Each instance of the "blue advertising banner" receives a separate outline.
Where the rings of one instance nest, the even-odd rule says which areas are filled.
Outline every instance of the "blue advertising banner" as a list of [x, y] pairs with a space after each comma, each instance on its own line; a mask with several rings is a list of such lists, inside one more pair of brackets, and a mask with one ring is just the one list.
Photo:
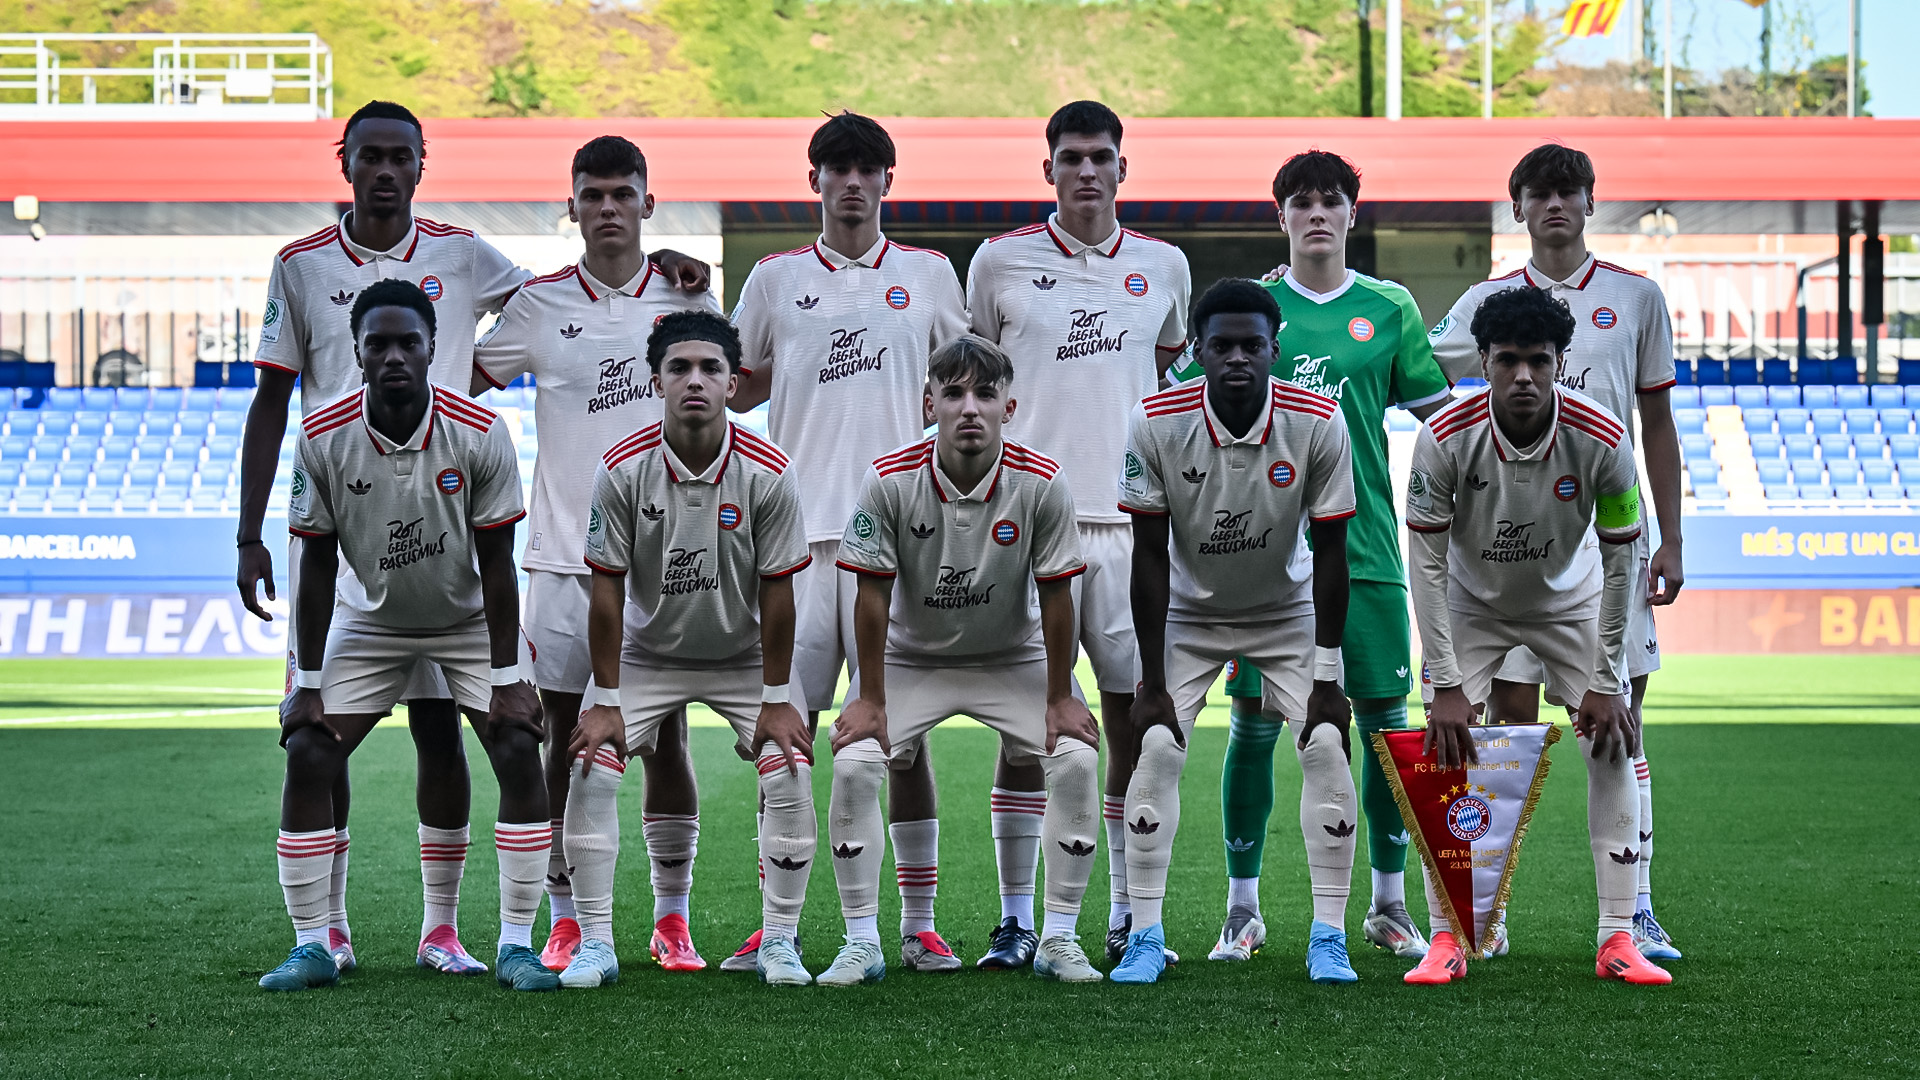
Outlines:
[[201, 658], [284, 658], [287, 646], [286, 598], [266, 605], [277, 616], [273, 622], [263, 622], [244, 610], [230, 584], [222, 592], [42, 594], [0, 597], [0, 659], [30, 657], [116, 658], [192, 657]]
[[1692, 515], [1684, 520], [1687, 589], [1896, 588], [1920, 586], [1920, 514], [1803, 514], [1783, 513], [1752, 516]]
[[[0, 594], [112, 592], [234, 592], [236, 517], [217, 515], [160, 516], [95, 514], [65, 517], [29, 515], [0, 516]], [[274, 555], [277, 584], [284, 587], [286, 535], [284, 518], [264, 521], [262, 538]]]

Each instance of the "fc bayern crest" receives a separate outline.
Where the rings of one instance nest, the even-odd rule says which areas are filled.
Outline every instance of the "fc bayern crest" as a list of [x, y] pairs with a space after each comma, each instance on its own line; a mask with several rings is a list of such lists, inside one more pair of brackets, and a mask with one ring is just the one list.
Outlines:
[[1491, 826], [1491, 809], [1488, 803], [1478, 795], [1469, 793], [1456, 798], [1449, 807], [1447, 813], [1447, 828], [1456, 839], [1469, 842], [1479, 839], [1487, 833]]
[[1362, 317], [1355, 317], [1349, 324], [1349, 334], [1357, 342], [1368, 342], [1374, 335], [1375, 329], [1370, 320]]
[[1147, 279], [1141, 274], [1136, 272], [1128, 274], [1124, 280], [1124, 286], [1127, 292], [1133, 296], [1140, 297], [1147, 294], [1149, 287]]
[[1555, 482], [1554, 489], [1555, 497], [1564, 502], [1571, 502], [1578, 496], [1580, 488], [1577, 478], [1570, 474], [1561, 477]]
[[992, 536], [995, 542], [1002, 546], [1010, 546], [1018, 540], [1020, 534], [1018, 526], [1010, 520], [1002, 519], [994, 524], [992, 531]]
[[910, 305], [910, 296], [907, 289], [900, 285], [896, 285], [889, 288], [884, 295], [888, 306], [896, 310], [904, 310]]
[[464, 478], [461, 472], [453, 468], [449, 468], [440, 472], [436, 478], [436, 484], [445, 494], [454, 495], [461, 491], [464, 485]]
[[1618, 318], [1615, 312], [1606, 307], [1599, 307], [1593, 311], [1591, 319], [1594, 326], [1603, 330], [1611, 329], [1617, 324]]
[[430, 301], [438, 301], [444, 294], [443, 283], [435, 276], [429, 275], [420, 280], [420, 288]]
[[1281, 460], [1273, 463], [1269, 470], [1269, 480], [1275, 487], [1286, 488], [1294, 482], [1296, 475], [1294, 468], [1289, 461]]
[[729, 503], [722, 503], [718, 509], [718, 520], [720, 527], [724, 530], [735, 530], [740, 523], [742, 515], [740, 510], [736, 505]]

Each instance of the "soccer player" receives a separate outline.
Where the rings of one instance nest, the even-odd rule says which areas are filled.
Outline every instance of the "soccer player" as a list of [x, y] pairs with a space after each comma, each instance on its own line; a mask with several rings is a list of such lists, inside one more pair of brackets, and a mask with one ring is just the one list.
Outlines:
[[[1360, 176], [1350, 161], [1317, 149], [1290, 157], [1276, 174], [1272, 190], [1290, 246], [1288, 270], [1266, 286], [1286, 312], [1272, 375], [1339, 401], [1350, 432], [1358, 513], [1348, 524], [1349, 616], [1342, 645], [1345, 664], [1341, 679], [1363, 741], [1373, 732], [1407, 727], [1406, 696], [1411, 686], [1411, 629], [1384, 424], [1387, 407], [1398, 405], [1423, 421], [1447, 401], [1451, 386], [1432, 356], [1423, 320], [1411, 295], [1402, 286], [1360, 274], [1346, 266], [1346, 239], [1356, 220]], [[1265, 941], [1257, 888], [1273, 798], [1272, 752], [1283, 728], [1277, 718], [1261, 715], [1261, 674], [1251, 663], [1238, 663], [1228, 685], [1233, 710], [1221, 788], [1228, 881], [1228, 916], [1210, 960], [1247, 960]], [[1360, 796], [1366, 819], [1373, 894], [1362, 929], [1367, 941], [1405, 958], [1423, 956], [1427, 944], [1405, 908], [1404, 874], [1409, 838], [1387, 780], [1372, 752], [1361, 753]]]
[[[644, 156], [629, 140], [610, 134], [587, 142], [572, 158], [569, 217], [580, 224], [587, 249], [578, 263], [526, 283], [506, 304], [501, 317], [475, 349], [474, 389], [505, 385], [524, 373], [535, 376], [540, 442], [534, 469], [528, 541], [522, 564], [528, 575], [526, 607], [534, 680], [542, 699], [547, 731], [547, 786], [556, 840], [547, 876], [551, 929], [541, 960], [552, 970], [564, 970], [581, 941], [565, 859], [563, 821], [569, 782], [569, 742], [593, 670], [587, 644], [591, 572], [583, 560], [593, 476], [603, 456], [618, 440], [662, 419], [660, 400], [644, 366], [648, 334], [663, 315], [684, 309], [720, 311], [712, 293], [676, 290], [642, 248], [642, 222], [654, 212]], [[647, 772], [643, 827], [652, 868], [655, 928], [649, 951], [668, 970], [698, 970], [706, 965], [691, 943], [686, 917], [699, 827], [697, 793], [685, 747], [685, 716], [677, 714], [663, 726], [667, 746], [642, 758]]]
[[[1407, 500], [1413, 602], [1434, 692], [1426, 743], [1444, 769], [1475, 761], [1470, 725], [1505, 654], [1525, 642], [1540, 660], [1555, 700], [1567, 702], [1588, 776], [1588, 823], [1599, 903], [1597, 975], [1638, 985], [1668, 984], [1672, 977], [1636, 951], [1632, 938], [1637, 851], [1633, 759], [1638, 752], [1639, 726], [1628, 702], [1627, 660], [1640, 519], [1636, 466], [1624, 426], [1594, 398], [1564, 386], [1566, 354], [1577, 324], [1567, 305], [1543, 290], [1521, 286], [1494, 292], [1469, 320], [1490, 388], [1444, 408], [1418, 435]], [[1466, 975], [1466, 957], [1454, 935], [1436, 922], [1430, 952], [1404, 979], [1414, 984], [1443, 984]], [[1429, 879], [1429, 913], [1443, 911]]]
[[[420, 123], [403, 105], [373, 100], [349, 117], [337, 150], [343, 175], [353, 188], [353, 208], [336, 224], [284, 247], [274, 261], [256, 357], [258, 384], [243, 437], [238, 586], [243, 602], [258, 618], [271, 619], [255, 596], [261, 582], [273, 599], [272, 557], [259, 539], [296, 377], [306, 416], [358, 389], [364, 378], [348, 323], [355, 300], [377, 281], [400, 278], [421, 288], [437, 312], [432, 382], [465, 390], [478, 317], [497, 310], [528, 275], [472, 232], [413, 215], [412, 200], [423, 171], [424, 143]], [[459, 886], [469, 845], [469, 781], [456, 708], [443, 676], [423, 663], [408, 680], [404, 698], [419, 759], [417, 802], [425, 910], [418, 956], [421, 965], [456, 974], [480, 973], [486, 967], [466, 953], [457, 936]], [[345, 914], [349, 786], [344, 767], [333, 796], [337, 834], [330, 900], [334, 957], [344, 970], [356, 965]], [[303, 541], [296, 535], [289, 538], [289, 585], [294, 597], [300, 595]], [[289, 642], [300, 638], [298, 607], [290, 615]], [[357, 598], [358, 585], [343, 580], [342, 594]]]
[[[1014, 428], [1028, 446], [1058, 462], [1077, 509], [1086, 574], [1074, 580], [1076, 642], [1088, 655], [1096, 680], [1108, 742], [1104, 806], [1110, 861], [1109, 961], [1117, 960], [1133, 924], [1127, 897], [1126, 831], [1119, 817], [1139, 735], [1128, 719], [1139, 672], [1128, 590], [1133, 533], [1113, 503], [1128, 411], [1154, 390], [1185, 345], [1190, 282], [1187, 260], [1177, 247], [1119, 226], [1114, 200], [1128, 168], [1121, 150], [1123, 124], [1111, 109], [1096, 101], [1074, 101], [1056, 110], [1045, 127], [1049, 153], [1041, 172], [1056, 193], [1057, 209], [1046, 222], [986, 240], [969, 266], [968, 300], [974, 332], [1002, 346], [1020, 373], [1022, 410]], [[1036, 945], [1032, 893], [1046, 797], [1037, 767], [1013, 767], [1002, 755], [990, 804], [1002, 895], [1002, 917], [980, 966], [1016, 968], [1030, 962]]]
[[[1631, 417], [1637, 402], [1650, 493], [1660, 532], [1660, 547], [1654, 551], [1644, 530], [1635, 543], [1634, 598], [1629, 606], [1628, 665], [1635, 718], [1640, 719], [1649, 674], [1661, 665], [1653, 608], [1672, 603], [1683, 583], [1680, 449], [1669, 396], [1675, 379], [1669, 311], [1660, 287], [1645, 277], [1598, 259], [1586, 247], [1583, 226], [1594, 210], [1595, 172], [1585, 152], [1550, 143], [1525, 154], [1509, 178], [1513, 218], [1527, 225], [1533, 256], [1520, 271], [1470, 288], [1431, 334], [1436, 358], [1455, 380], [1478, 372], [1478, 347], [1468, 327], [1474, 312], [1490, 294], [1522, 283], [1545, 291], [1567, 303], [1577, 322], [1560, 384], [1594, 398], [1620, 421], [1632, 446]], [[1681, 955], [1653, 914], [1650, 878], [1653, 820], [1650, 773], [1643, 753], [1634, 762], [1638, 788], [1638, 886], [1633, 928], [1636, 945], [1652, 960], [1679, 959]], [[1520, 649], [1497, 677], [1489, 708], [1498, 719], [1523, 723], [1537, 717], [1542, 677], [1539, 660]], [[1493, 951], [1506, 951], [1504, 924], [1490, 942]]]
[[882, 846], [878, 793], [890, 759], [903, 764], [923, 746], [926, 733], [950, 716], [966, 714], [999, 732], [1006, 746], [1022, 758], [1037, 759], [1045, 780], [1046, 919], [1032, 968], [1043, 976], [1075, 983], [1101, 980], [1079, 944], [1076, 925], [1096, 849], [1098, 733], [1090, 711], [1073, 693], [1073, 605], [1069, 581], [1084, 572], [1072, 499], [1054, 461], [1001, 437], [1003, 425], [1014, 415], [1013, 366], [999, 347], [969, 334], [941, 346], [929, 359], [926, 404], [939, 432], [878, 459], [870, 470], [839, 548], [839, 566], [859, 576], [855, 618], [859, 696], [844, 709], [833, 729], [834, 770], [828, 829], [848, 939], [819, 982], [837, 987], [877, 981], [887, 973], [875, 925]]
[[612, 935], [612, 899], [619, 834], [616, 798], [628, 753], [651, 750], [663, 721], [697, 700], [733, 724], [742, 758], [755, 762], [764, 809], [758, 841], [765, 875], [759, 975], [771, 985], [803, 985], [813, 981], [801, 964], [794, 940], [817, 841], [811, 786], [811, 735], [794, 704], [790, 673], [794, 639], [793, 576], [809, 562], [794, 475], [779, 448], [726, 420], [725, 399], [737, 387], [741, 353], [735, 328], [718, 314], [697, 311], [667, 314], [647, 339], [647, 361], [665, 418], [630, 435], [607, 452], [596, 475], [583, 547], [593, 574], [588, 626], [595, 689], [568, 746], [581, 774], [569, 787], [564, 834], [584, 943], [560, 978], [567, 987], [594, 987], [617, 981], [619, 971]]
[[[266, 990], [299, 990], [336, 983], [340, 971], [327, 946], [329, 885], [336, 846], [333, 791], [349, 755], [401, 697], [418, 663], [436, 664], [485, 747], [500, 789], [496, 828], [501, 922], [495, 974], [502, 985], [518, 990], [557, 989], [558, 977], [541, 965], [530, 941], [551, 841], [540, 761], [538, 700], [518, 671], [519, 601], [512, 559], [514, 524], [524, 516], [514, 446], [499, 416], [430, 381], [437, 321], [434, 302], [413, 282], [388, 280], [359, 289], [349, 319], [368, 386], [306, 416], [297, 440], [288, 528], [305, 539], [301, 552], [294, 687], [282, 705], [282, 742], [288, 752], [278, 845], [279, 878], [297, 937], [288, 960], [259, 981]], [[351, 588], [334, 588], [341, 560], [353, 571]]]
[[[749, 273], [733, 317], [742, 337], [744, 386], [729, 405], [740, 412], [769, 401], [768, 433], [792, 458], [813, 563], [797, 577], [796, 680], [807, 689], [810, 726], [833, 703], [842, 665], [857, 657], [853, 621], [855, 582], [835, 569], [838, 550], [868, 463], [922, 435], [927, 356], [934, 348], [966, 331], [966, 308], [956, 273], [943, 255], [889, 241], [880, 230], [881, 205], [894, 177], [895, 147], [888, 133], [871, 118], [844, 112], [823, 122], [808, 144], [809, 182], [822, 199], [822, 235], [814, 244], [765, 258]], [[932, 773], [926, 753], [918, 753], [912, 769], [895, 773], [890, 786], [891, 834], [902, 901], [902, 962], [918, 971], [955, 971], [961, 964], [935, 929], [933, 907], [937, 884], [938, 830]], [[751, 937], [721, 969], [753, 970], [755, 941]]]
[[[1189, 734], [1221, 667], [1241, 655], [1264, 672], [1264, 709], [1289, 721], [1304, 777], [1300, 821], [1307, 845], [1314, 908], [1306, 966], [1315, 982], [1354, 982], [1346, 951], [1344, 918], [1353, 853], [1353, 785], [1348, 756], [1349, 708], [1338, 681], [1348, 594], [1346, 521], [1357, 514], [1347, 428], [1338, 401], [1271, 378], [1281, 314], [1272, 296], [1253, 281], [1229, 278], [1213, 284], [1194, 306], [1193, 333], [1206, 380], [1150, 395], [1131, 414], [1119, 488], [1121, 507], [1135, 516], [1132, 592], [1143, 677], [1133, 719], [1141, 732], [1139, 758], [1124, 803], [1128, 884], [1136, 926], [1110, 979], [1132, 983], [1156, 982], [1165, 965], [1162, 913], [1169, 862], [1180, 813], [1179, 783]], [[1303, 532], [1311, 534], [1312, 556], [1299, 549]]]

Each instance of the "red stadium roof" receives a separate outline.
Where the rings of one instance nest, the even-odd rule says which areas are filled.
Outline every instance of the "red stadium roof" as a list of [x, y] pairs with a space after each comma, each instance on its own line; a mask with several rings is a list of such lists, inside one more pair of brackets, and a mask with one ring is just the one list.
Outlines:
[[[1561, 140], [1593, 154], [1603, 199], [1684, 200], [1920, 199], [1920, 121], [1820, 119], [1404, 119], [1150, 119], [1130, 120], [1125, 146], [1131, 174], [1120, 195], [1128, 201], [1243, 201], [1267, 199], [1272, 173], [1283, 156], [1312, 146], [1349, 155], [1365, 173], [1365, 196], [1378, 201], [1486, 201], [1502, 198], [1509, 169], [1523, 152], [1542, 141]], [[342, 122], [0, 122], [0, 198], [29, 193], [49, 202], [313, 202], [350, 198], [332, 156]], [[586, 119], [444, 119], [427, 121], [428, 171], [420, 195], [436, 201], [512, 202], [562, 199], [567, 193], [567, 164], [576, 147], [595, 135], [616, 131], [637, 141], [648, 156], [652, 191], [663, 200], [810, 201], [803, 149], [817, 119]], [[892, 199], [926, 201], [1030, 200], [1048, 197], [1039, 169], [1045, 151], [1039, 119], [887, 119], [901, 155]]]

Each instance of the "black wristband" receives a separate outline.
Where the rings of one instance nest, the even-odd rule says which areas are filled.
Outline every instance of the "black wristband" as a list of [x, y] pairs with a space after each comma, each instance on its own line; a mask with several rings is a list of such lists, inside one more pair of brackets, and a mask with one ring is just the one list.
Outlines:
[[264, 546], [264, 541], [257, 539], [247, 539], [237, 540], [236, 545], [237, 549], [256, 544]]

